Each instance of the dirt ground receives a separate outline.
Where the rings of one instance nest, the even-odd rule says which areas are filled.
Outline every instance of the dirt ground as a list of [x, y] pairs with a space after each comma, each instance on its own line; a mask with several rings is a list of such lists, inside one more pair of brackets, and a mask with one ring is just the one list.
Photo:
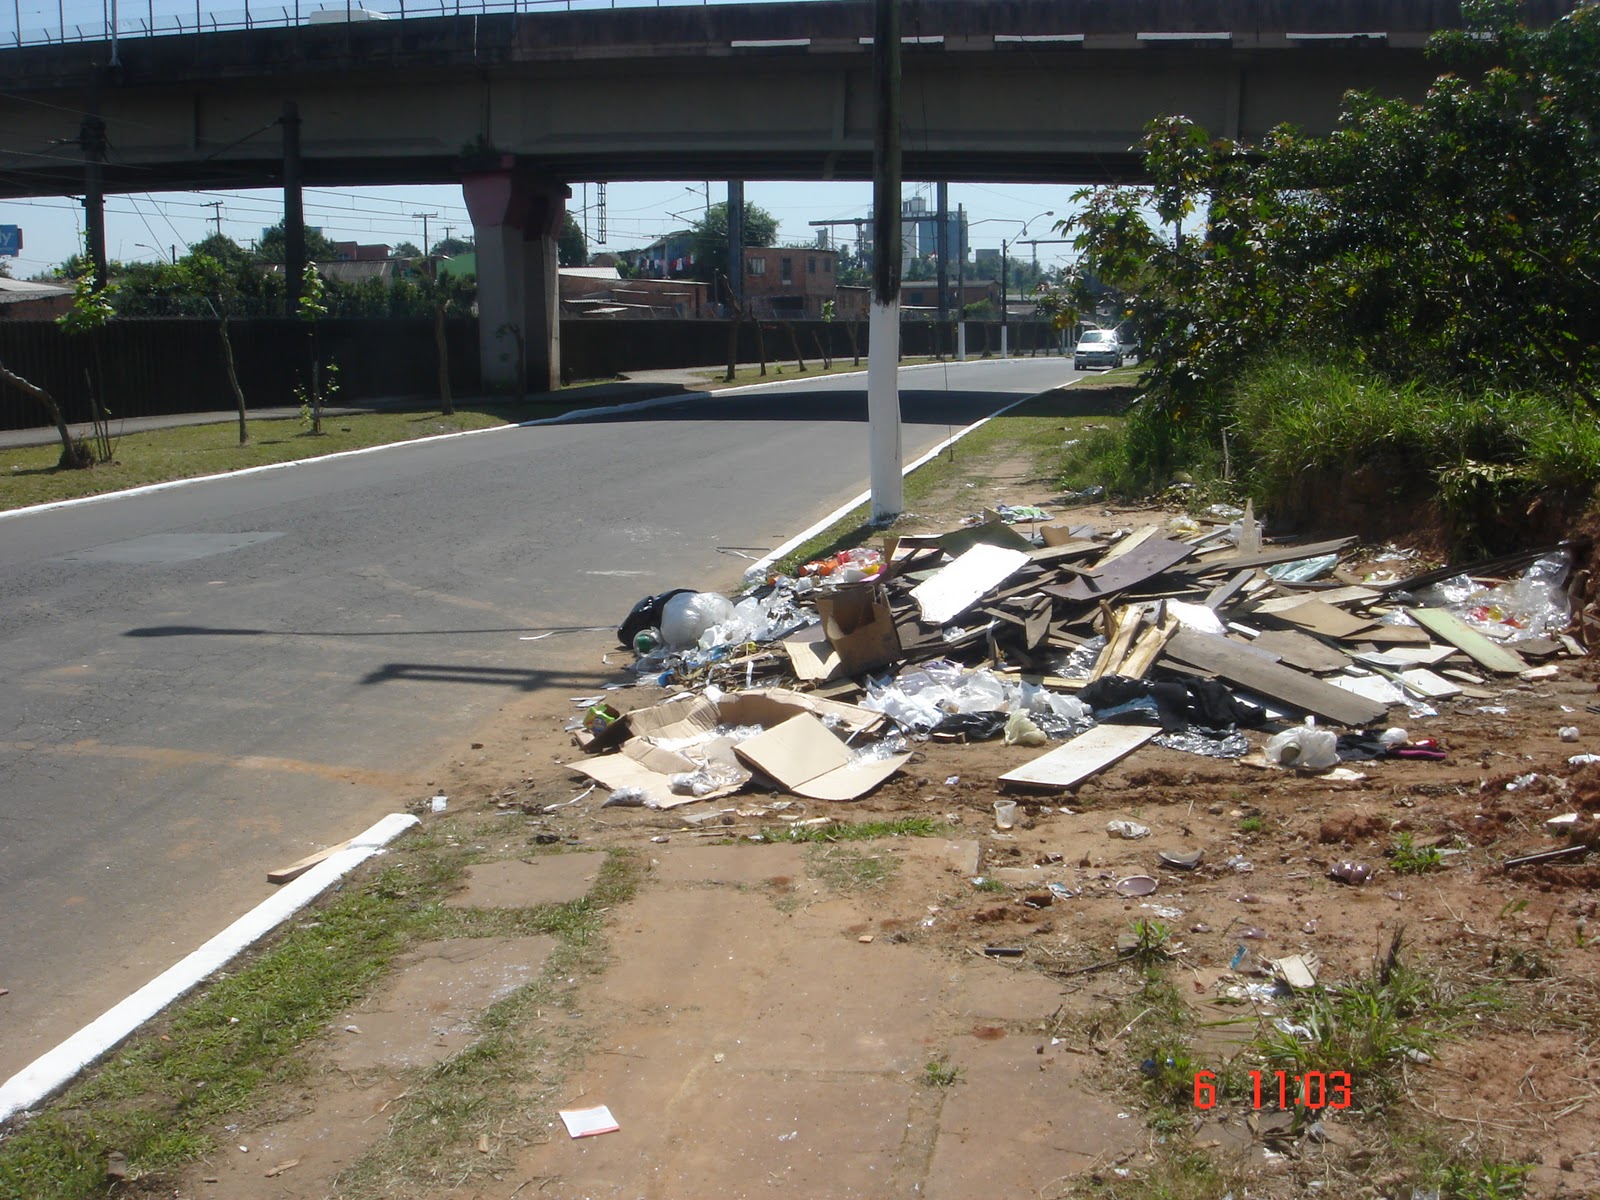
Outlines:
[[[1486, 987], [1498, 998], [1405, 1068], [1399, 1111], [1454, 1152], [1530, 1162], [1529, 1196], [1600, 1195], [1600, 1061], [1592, 1057], [1599, 967], [1588, 931], [1600, 865], [1557, 863], [1505, 870], [1503, 858], [1564, 845], [1542, 823], [1562, 811], [1600, 812], [1600, 766], [1569, 766], [1569, 755], [1600, 748], [1595, 672], [1586, 660], [1560, 659], [1554, 679], [1489, 681], [1491, 696], [1442, 702], [1437, 716], [1391, 715], [1415, 737], [1436, 738], [1445, 759], [1360, 762], [1346, 782], [1148, 746], [1066, 794], [1001, 793], [996, 776], [1040, 752], [1001, 744], [920, 744], [906, 769], [861, 801], [837, 805], [757, 792], [663, 812], [611, 807], [572, 770], [571, 697], [540, 695], [504, 712], [437, 781], [452, 799], [441, 821], [460, 841], [485, 843], [459, 903], [489, 909], [582, 896], [608, 849], [631, 850], [649, 865], [638, 894], [607, 917], [608, 969], [576, 984], [577, 1004], [547, 1019], [581, 1023], [585, 1050], [529, 1081], [529, 1121], [480, 1131], [461, 1171], [411, 1193], [489, 1200], [598, 1197], [1030, 1197], [1156, 1194], [1138, 1185], [1190, 1133], [1195, 1147], [1251, 1179], [1250, 1196], [1409, 1196], [1392, 1120], [1324, 1112], [1320, 1137], [1281, 1139], [1243, 1097], [1182, 1114], [1181, 1130], [1154, 1128], [1131, 1055], [1142, 971], [1116, 947], [1142, 919], [1170, 929], [1168, 972], [1195, 1016], [1194, 1067], [1220, 1070], [1241, 1039], [1283, 1010], [1251, 967], [1281, 956], [1313, 952], [1325, 983], [1363, 977], [1403, 927], [1403, 958], [1459, 993]], [[369, 1000], [333, 1024], [299, 1091], [218, 1135], [223, 1149], [174, 1184], [173, 1196], [282, 1200], [340, 1195], [339, 1174], [377, 1143], [420, 1072], [473, 1041], [475, 1013], [544, 968], [548, 939], [506, 938], [419, 947]], [[941, 836], [813, 846], [751, 841], [763, 828], [819, 815], [852, 822], [928, 815], [949, 822]], [[1050, 504], [1048, 488], [1013, 464], [990, 482], [918, 504], [920, 526], [940, 530], [993, 501]], [[603, 679], [628, 679], [613, 639], [586, 634], [558, 652]], [[554, 1109], [608, 1105], [621, 1130], [573, 1141]], [[1445, 852], [1440, 870], [1401, 875], [1387, 856], [1400, 833]], [[1162, 513], [1086, 508], [1071, 517], [1107, 528], [1160, 521]], [[1349, 887], [1328, 874], [1341, 859], [1370, 865], [1370, 881]], [[1156, 879], [1154, 894], [1125, 899], [1115, 884], [1133, 874]], [[1107, 836], [1108, 820], [1139, 821], [1151, 834], [1132, 842]], [[622, 709], [647, 705], [662, 693], [642, 687], [610, 694]], [[1203, 852], [1193, 871], [1164, 867], [1161, 850]], [[1019, 800], [1018, 825], [996, 829], [994, 802]]]

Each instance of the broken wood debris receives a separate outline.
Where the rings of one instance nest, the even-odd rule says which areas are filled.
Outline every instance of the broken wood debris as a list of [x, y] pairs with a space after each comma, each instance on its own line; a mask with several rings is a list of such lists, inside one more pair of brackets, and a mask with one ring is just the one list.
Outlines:
[[[1267, 541], [1248, 506], [1243, 520], [1190, 535], [1152, 524], [1117, 535], [1063, 522], [1011, 526], [987, 510], [982, 520], [946, 534], [887, 535], [880, 550], [852, 550], [810, 565], [799, 579], [763, 577], [745, 599], [781, 603], [786, 621], [778, 634], [646, 659], [650, 673], [697, 690], [717, 688], [723, 710], [739, 695], [796, 687], [756, 741], [722, 748], [726, 766], [703, 795], [667, 791], [667, 776], [693, 769], [693, 760], [652, 737], [660, 718], [617, 722], [583, 747], [593, 753], [623, 749], [614, 762], [579, 768], [612, 788], [642, 789], [661, 808], [734, 792], [751, 781], [817, 799], [853, 798], [894, 772], [909, 747], [895, 746], [869, 766], [849, 757], [883, 731], [865, 731], [861, 717], [832, 731], [812, 714], [800, 720], [795, 703], [805, 692], [846, 709], [870, 690], [867, 706], [912, 735], [950, 742], [997, 736], [1004, 722], [945, 723], [958, 706], [908, 703], [918, 688], [962, 686], [981, 671], [990, 693], [1041, 688], [1059, 721], [1046, 735], [1063, 741], [1000, 775], [1001, 787], [1070, 788], [1154, 739], [1153, 724], [1099, 724], [1107, 695], [1132, 689], [1217, 687], [1234, 704], [1215, 725], [1308, 717], [1353, 729], [1381, 728], [1397, 705], [1425, 715], [1428, 704], [1487, 699], [1497, 677], [1529, 678], [1528, 658], [1547, 664], [1583, 648], [1543, 614], [1531, 633], [1511, 619], [1496, 628], [1454, 601], [1436, 608], [1417, 589], [1429, 581], [1481, 578], [1475, 564], [1412, 577], [1406, 590], [1374, 581], [1338, 561], [1355, 540]], [[958, 716], [978, 716], [987, 710], [961, 707]]]

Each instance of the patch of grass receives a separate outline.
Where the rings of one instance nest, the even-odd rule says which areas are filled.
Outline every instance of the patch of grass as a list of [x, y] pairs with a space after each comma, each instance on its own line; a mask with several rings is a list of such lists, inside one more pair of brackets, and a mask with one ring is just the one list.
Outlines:
[[1238, 827], [1240, 832], [1248, 834], [1259, 833], [1264, 827], [1263, 819], [1259, 816], [1253, 815], [1241, 819]]
[[1432, 1053], [1454, 1020], [1453, 1007], [1437, 993], [1432, 978], [1398, 963], [1387, 971], [1376, 971], [1340, 991], [1319, 990], [1291, 1009], [1290, 1020], [1310, 1031], [1309, 1038], [1273, 1027], [1264, 1030], [1252, 1045], [1269, 1070], [1283, 1069], [1297, 1075], [1310, 1071], [1344, 1074], [1350, 1080], [1351, 1108], [1379, 1112], [1399, 1094], [1401, 1068], [1409, 1053]]
[[989, 893], [1006, 893], [1009, 889], [1003, 881], [990, 877], [982, 877], [973, 883], [974, 889]]
[[1526, 1181], [1530, 1168], [1524, 1164], [1508, 1162], [1490, 1157], [1481, 1157], [1474, 1160], [1450, 1163], [1442, 1172], [1439, 1181], [1443, 1200], [1517, 1200], [1525, 1195]]
[[948, 1089], [960, 1082], [964, 1071], [942, 1058], [935, 1058], [924, 1065], [923, 1081], [926, 1085], [942, 1089]]
[[1095, 1197], [1099, 1200], [1214, 1200], [1227, 1194], [1238, 1196], [1245, 1194], [1246, 1177], [1221, 1168], [1212, 1156], [1199, 1151], [1185, 1149], [1159, 1157], [1152, 1165], [1120, 1175], [1104, 1168], [1097, 1169], [1062, 1195]]
[[762, 828], [761, 835], [768, 842], [832, 843], [904, 836], [921, 837], [939, 836], [949, 831], [950, 827], [944, 821], [929, 817], [917, 816], [881, 821], [851, 822], [835, 822], [829, 825]]
[[[139, 1035], [33, 1119], [14, 1127], [0, 1143], [0, 1196], [25, 1196], [32, 1200], [80, 1200], [104, 1194], [106, 1154], [115, 1149], [125, 1154], [133, 1176], [180, 1167], [212, 1150], [211, 1132], [225, 1117], [248, 1109], [265, 1088], [303, 1076], [300, 1048], [324, 1035], [330, 1021], [372, 988], [396, 954], [419, 942], [442, 936], [486, 936], [503, 931], [548, 933], [562, 940], [549, 969], [567, 979], [599, 961], [604, 912], [633, 893], [640, 867], [626, 855], [610, 855], [587, 896], [570, 904], [536, 907], [524, 922], [506, 923], [497, 911], [457, 910], [441, 903], [463, 869], [468, 853], [423, 830], [394, 847], [383, 869], [359, 879], [306, 915], [263, 950], [219, 976], [149, 1031]], [[514, 994], [483, 1017], [484, 1040], [468, 1053], [471, 1060], [501, 1061], [508, 1052], [495, 1036], [515, 1018], [520, 1000]], [[437, 1101], [467, 1111], [483, 1102], [478, 1092]]]
[[810, 873], [831, 890], [843, 894], [878, 890], [886, 886], [898, 873], [900, 862], [895, 856], [885, 853], [870, 853], [843, 846], [817, 845], [808, 850], [807, 862]]
[[239, 446], [236, 423], [188, 426], [129, 434], [115, 438], [114, 461], [85, 470], [55, 470], [60, 444], [0, 450], [0, 510], [112, 492], [138, 486], [324, 456], [335, 453], [467, 430], [485, 429], [535, 417], [555, 415], [582, 407], [580, 391], [572, 399], [513, 406], [475, 406], [447, 416], [436, 410], [368, 413], [325, 417], [323, 435], [311, 436], [297, 418], [250, 420], [250, 444]]
[[1423, 848], [1415, 846], [1411, 834], [1405, 831], [1396, 835], [1393, 845], [1389, 852], [1390, 866], [1396, 874], [1419, 874], [1439, 869], [1442, 864], [1442, 857], [1436, 848]]

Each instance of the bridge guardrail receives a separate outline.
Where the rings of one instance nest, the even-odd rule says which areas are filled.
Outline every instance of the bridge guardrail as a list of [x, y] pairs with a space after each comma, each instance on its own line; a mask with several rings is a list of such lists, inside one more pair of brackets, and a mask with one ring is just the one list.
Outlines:
[[[190, 8], [181, 3], [129, 0], [114, 20], [117, 40], [187, 35], [328, 23], [506, 14], [564, 13], [634, 8], [701, 7], [740, 3], [745, 0], [344, 0], [297, 0], [293, 3], [252, 3], [246, 0], [243, 8], [207, 12], [198, 1]], [[65, 4], [59, 7], [56, 27], [23, 28], [18, 20], [9, 30], [0, 25], [0, 46], [15, 48], [112, 40], [113, 17], [108, 2], [69, 17]], [[12, 10], [20, 17], [20, 5]]]

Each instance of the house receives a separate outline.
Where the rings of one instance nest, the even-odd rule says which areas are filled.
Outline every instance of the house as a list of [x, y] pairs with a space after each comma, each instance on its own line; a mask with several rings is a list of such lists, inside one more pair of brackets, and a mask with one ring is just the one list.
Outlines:
[[588, 317], [632, 317], [699, 318], [712, 315], [707, 309], [709, 285], [697, 280], [648, 278], [622, 279], [616, 267], [559, 268], [559, 285], [563, 313]]
[[335, 260], [342, 262], [371, 261], [381, 261], [390, 258], [390, 246], [378, 244], [370, 245], [361, 245], [354, 241], [334, 242]]
[[838, 288], [836, 282], [837, 251], [812, 246], [763, 248], [749, 247], [744, 250], [744, 300], [747, 310], [757, 318], [821, 319], [825, 303], [836, 301]]
[[642, 250], [634, 252], [633, 267], [639, 277], [650, 278], [679, 278], [695, 266], [695, 234], [689, 230], [678, 230], [656, 240]]
[[[967, 306], [987, 300], [998, 302], [998, 286], [993, 280], [962, 280], [959, 292], [959, 303], [956, 277], [953, 273], [946, 283], [952, 316]], [[939, 309], [938, 280], [902, 280], [900, 294], [901, 314], [909, 309], [936, 314]]]
[[68, 312], [73, 304], [74, 292], [72, 288], [55, 284], [0, 278], [0, 320], [52, 320]]

